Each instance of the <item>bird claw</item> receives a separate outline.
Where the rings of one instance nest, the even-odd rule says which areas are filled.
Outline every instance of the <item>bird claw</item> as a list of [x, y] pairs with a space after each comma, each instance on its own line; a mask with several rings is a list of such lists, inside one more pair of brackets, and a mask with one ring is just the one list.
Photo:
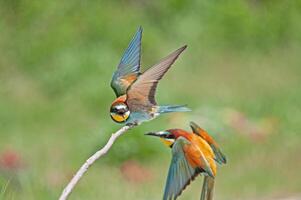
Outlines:
[[133, 127], [139, 125], [139, 123], [137, 122], [130, 122], [132, 123], [127, 123], [126, 125], [132, 128]]

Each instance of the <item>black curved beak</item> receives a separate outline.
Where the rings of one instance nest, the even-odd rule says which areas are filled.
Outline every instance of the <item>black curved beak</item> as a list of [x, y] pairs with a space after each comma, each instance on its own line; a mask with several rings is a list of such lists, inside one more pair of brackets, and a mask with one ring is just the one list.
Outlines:
[[149, 132], [147, 133], [143, 134], [145, 135], [154, 136], [158, 136], [156, 132]]
[[170, 133], [165, 131], [160, 131], [158, 132], [149, 132], [144, 135], [146, 135], [159, 137], [164, 138]]

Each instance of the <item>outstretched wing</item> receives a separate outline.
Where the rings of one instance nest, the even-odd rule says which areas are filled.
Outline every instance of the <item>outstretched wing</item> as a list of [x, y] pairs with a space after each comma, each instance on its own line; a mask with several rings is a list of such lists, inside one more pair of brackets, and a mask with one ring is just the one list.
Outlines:
[[184, 150], [183, 149], [185, 145], [190, 145], [189, 141], [183, 137], [179, 137], [173, 145], [172, 150], [172, 158], [169, 170], [165, 187], [164, 195], [163, 200], [171, 200], [176, 199], [190, 182], [201, 172], [198, 168], [193, 168], [188, 162], [185, 156]]
[[118, 97], [126, 93], [127, 89], [137, 78], [139, 74], [140, 66], [141, 49], [142, 27], [139, 27], [135, 35], [131, 41], [128, 47], [125, 51], [118, 66], [118, 68], [116, 72], [114, 72], [113, 77], [111, 82], [111, 86], [113, 89], [117, 97]]
[[215, 141], [206, 131], [199, 127], [196, 123], [192, 122], [190, 122], [190, 126], [193, 132], [194, 133], [199, 136], [203, 138], [210, 146], [212, 149], [214, 153], [216, 158], [214, 159], [220, 164], [226, 164], [227, 160], [226, 161], [226, 156], [222, 153], [218, 145]]
[[187, 46], [186, 45], [175, 51], [163, 59], [157, 64], [152, 67], [139, 76], [139, 78], [132, 84], [127, 92], [127, 100], [129, 107], [132, 103], [132, 105], [156, 105], [155, 96], [156, 88], [159, 81], [164, 75], [175, 61], [181, 53], [185, 50]]

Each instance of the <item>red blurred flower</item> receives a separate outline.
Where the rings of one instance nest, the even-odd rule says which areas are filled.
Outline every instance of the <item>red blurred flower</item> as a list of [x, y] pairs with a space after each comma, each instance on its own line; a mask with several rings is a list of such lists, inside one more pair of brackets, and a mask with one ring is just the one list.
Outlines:
[[5, 170], [12, 171], [16, 171], [23, 168], [24, 166], [22, 159], [20, 155], [17, 151], [11, 150], [6, 150], [0, 153], [0, 169]]

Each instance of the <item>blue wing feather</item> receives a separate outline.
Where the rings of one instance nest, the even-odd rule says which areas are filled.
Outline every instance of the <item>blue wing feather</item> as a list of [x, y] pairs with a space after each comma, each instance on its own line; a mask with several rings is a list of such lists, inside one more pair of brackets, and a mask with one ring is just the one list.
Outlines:
[[133, 72], [139, 71], [140, 63], [141, 44], [142, 29], [140, 26], [134, 37], [130, 43], [128, 47], [125, 51], [120, 61], [118, 68], [122, 68], [123, 69], [126, 67], [129, 68], [130, 71]]
[[117, 71], [120, 75], [124, 75], [130, 73], [138, 73], [140, 68], [141, 47], [142, 28], [143, 27], [139, 27], [138, 30], [130, 43], [128, 47], [125, 51], [118, 66], [118, 71]]
[[163, 200], [171, 200], [176, 199], [195, 176], [199, 173], [198, 169], [196, 169], [190, 166], [185, 157], [184, 151], [183, 150], [183, 146], [191, 143], [185, 139], [186, 138], [181, 137], [177, 139], [172, 148], [172, 155], [173, 153], [172, 159], [169, 170], [165, 187], [164, 195]]
[[111, 82], [111, 86], [118, 97], [126, 93], [126, 91], [129, 86], [135, 79], [132, 79], [132, 77], [128, 80], [129, 76], [133, 76], [137, 78], [139, 74], [140, 67], [141, 49], [142, 27], [139, 27], [135, 35], [131, 41], [129, 45], [125, 51], [121, 59], [116, 72], [114, 72], [113, 77]]

